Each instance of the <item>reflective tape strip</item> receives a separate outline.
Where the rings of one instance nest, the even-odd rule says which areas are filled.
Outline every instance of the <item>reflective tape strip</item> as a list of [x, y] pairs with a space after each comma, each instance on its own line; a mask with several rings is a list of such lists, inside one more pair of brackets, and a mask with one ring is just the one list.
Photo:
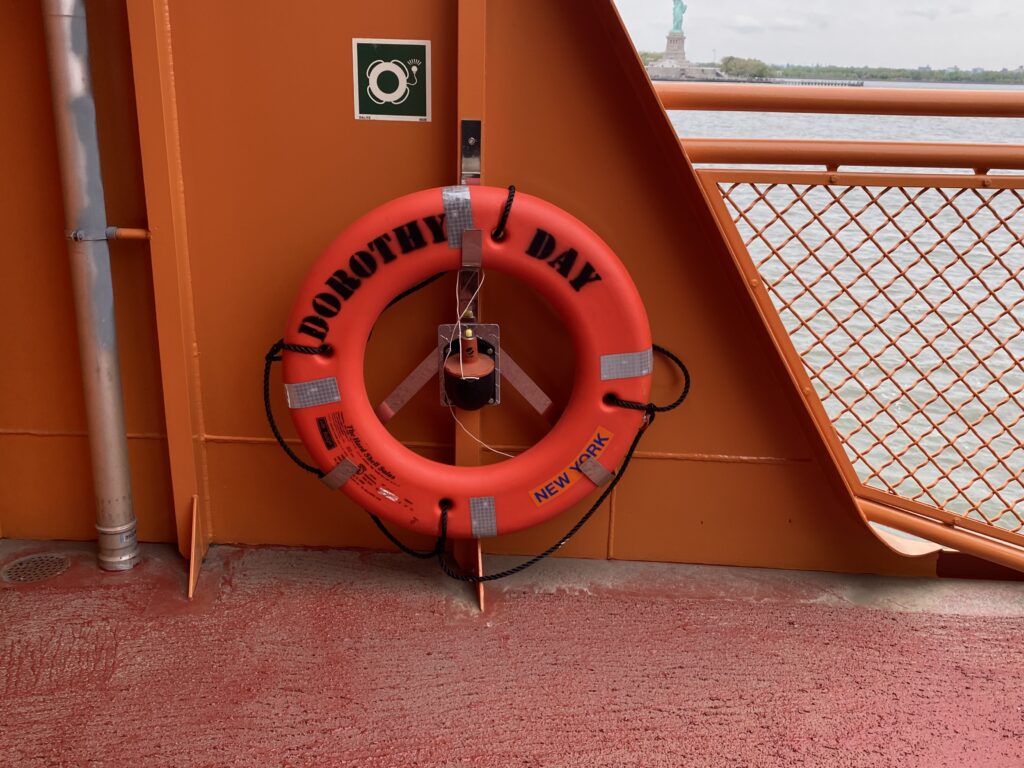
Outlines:
[[[500, 364], [500, 374], [515, 390], [519, 392], [536, 411], [543, 416], [547, 417], [553, 405], [552, 401], [518, 364], [502, 349]], [[493, 342], [486, 334], [480, 334], [485, 340]]]
[[497, 535], [495, 503], [494, 497], [472, 497], [469, 499], [470, 505], [471, 531], [474, 538], [482, 538], [493, 537]]
[[321, 379], [284, 385], [286, 397], [290, 409], [299, 409], [322, 405], [340, 401], [340, 394], [336, 378], [330, 377]]
[[461, 185], [442, 188], [442, 196], [445, 212], [449, 248], [461, 248], [463, 231], [474, 228], [469, 186]]
[[337, 490], [359, 471], [359, 467], [346, 458], [343, 458], [341, 462], [320, 479], [326, 486], [332, 490]]
[[387, 423], [400, 410], [425, 386], [433, 379], [437, 378], [440, 361], [438, 350], [432, 350], [429, 354], [406, 379], [399, 384], [377, 408], [377, 416], [383, 423]]
[[604, 355], [600, 358], [601, 380], [612, 380], [639, 377], [651, 374], [653, 363], [653, 353], [652, 348], [639, 352]]
[[589, 458], [579, 463], [580, 471], [598, 487], [602, 486], [609, 482], [613, 477], [613, 473], [606, 468], [595, 458]]

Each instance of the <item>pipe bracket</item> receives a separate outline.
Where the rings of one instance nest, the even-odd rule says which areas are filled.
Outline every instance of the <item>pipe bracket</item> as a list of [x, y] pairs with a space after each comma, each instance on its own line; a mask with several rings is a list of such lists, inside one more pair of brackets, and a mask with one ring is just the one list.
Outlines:
[[100, 233], [90, 232], [79, 229], [73, 230], [65, 230], [65, 238], [73, 242], [94, 241], [104, 241], [108, 239], [106, 231]]

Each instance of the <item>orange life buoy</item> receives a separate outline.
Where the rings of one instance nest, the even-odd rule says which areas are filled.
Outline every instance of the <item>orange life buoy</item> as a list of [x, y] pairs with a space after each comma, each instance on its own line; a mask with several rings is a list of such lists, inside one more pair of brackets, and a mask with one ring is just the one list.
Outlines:
[[504, 272], [527, 283], [550, 303], [566, 326], [573, 344], [575, 380], [570, 401], [558, 421], [540, 442], [513, 458], [494, 465], [474, 467], [443, 465], [412, 452], [388, 432], [369, 401], [364, 380], [364, 354], [373, 323], [396, 295], [440, 272], [458, 270], [462, 263], [462, 234], [469, 228], [492, 232], [506, 202], [505, 189], [461, 186], [426, 190], [396, 199], [368, 213], [345, 230], [314, 265], [300, 291], [286, 328], [285, 341], [296, 345], [331, 345], [331, 355], [283, 354], [285, 389], [292, 418], [304, 445], [324, 474], [324, 481], [382, 519], [428, 535], [437, 535], [442, 504], [448, 506], [447, 534], [453, 538], [485, 537], [514, 532], [541, 523], [580, 501], [617, 469], [645, 417], [641, 411], [624, 409], [605, 401], [608, 394], [645, 403], [651, 388], [652, 342], [646, 311], [632, 279], [613, 251], [587, 225], [550, 203], [520, 192], [506, 236], [500, 241], [483, 236], [482, 268]]

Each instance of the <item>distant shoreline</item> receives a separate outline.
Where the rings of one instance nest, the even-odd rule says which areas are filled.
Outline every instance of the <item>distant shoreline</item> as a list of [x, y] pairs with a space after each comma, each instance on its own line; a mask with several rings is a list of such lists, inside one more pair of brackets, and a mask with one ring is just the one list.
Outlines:
[[713, 78], [709, 77], [685, 77], [681, 78], [667, 77], [660, 77], [648, 70], [652, 80], [656, 82], [690, 82], [738, 84], [791, 85], [803, 85], [823, 87], [862, 87], [866, 84], [862, 81], [850, 80], [829, 80], [778, 78], [756, 78], [730, 77], [726, 76]]
[[811, 77], [826, 79], [889, 82], [911, 82], [950, 84], [1024, 85], [1024, 69], [1001, 71], [924, 70], [912, 69], [866, 68], [844, 68], [843, 67], [776, 67], [776, 77], [804, 79]]
[[[848, 67], [825, 65], [770, 65], [755, 59], [741, 59], [734, 57], [724, 57], [721, 62], [703, 63], [697, 66], [720, 68], [724, 74], [745, 79], [818, 81], [851, 82], [895, 82], [974, 85], [1013, 85], [1024, 86], [1024, 66], [1015, 69], [991, 70], [934, 69], [928, 68], [913, 69], [878, 67]], [[645, 64], [655, 64], [665, 56], [660, 52], [640, 52]]]

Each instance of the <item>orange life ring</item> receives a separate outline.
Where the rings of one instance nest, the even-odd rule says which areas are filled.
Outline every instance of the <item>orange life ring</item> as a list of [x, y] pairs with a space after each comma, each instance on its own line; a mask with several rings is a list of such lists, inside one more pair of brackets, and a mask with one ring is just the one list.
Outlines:
[[435, 463], [404, 446], [387, 431], [369, 401], [364, 380], [364, 354], [373, 323], [396, 295], [440, 272], [460, 269], [462, 232], [474, 228], [491, 233], [506, 201], [506, 190], [480, 186], [431, 189], [403, 196], [370, 212], [348, 227], [317, 261], [304, 282], [287, 325], [284, 341], [298, 345], [331, 345], [330, 356], [283, 353], [283, 374], [290, 412], [301, 439], [331, 488], [339, 488], [358, 504], [386, 521], [429, 535], [437, 535], [443, 499], [449, 505], [447, 529], [450, 538], [480, 538], [513, 532], [541, 523], [577, 503], [612, 476], [641, 425], [645, 414], [607, 403], [608, 394], [645, 403], [650, 395], [653, 342], [645, 309], [631, 277], [612, 250], [586, 225], [551, 203], [518, 193], [506, 236], [499, 242], [483, 236], [483, 270], [497, 270], [521, 279], [548, 300], [567, 327], [574, 347], [575, 377], [571, 398], [562, 416], [541, 441], [514, 458], [490, 466], [468, 467]]

